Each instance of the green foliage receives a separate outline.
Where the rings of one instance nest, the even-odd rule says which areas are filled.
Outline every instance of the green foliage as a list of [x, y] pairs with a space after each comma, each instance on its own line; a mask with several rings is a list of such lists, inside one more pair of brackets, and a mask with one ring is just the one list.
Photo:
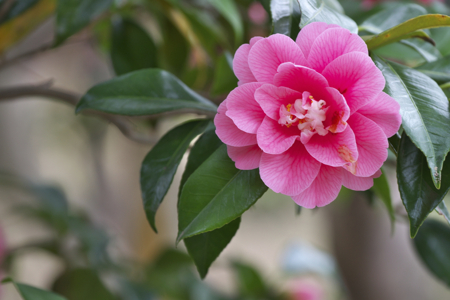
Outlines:
[[[13, 3], [0, 19], [0, 24], [1, 24], [10, 20], [18, 16], [35, 5], [38, 2], [42, 0], [22, 0], [20, 1], [14, 1]], [[4, 6], [7, 5], [6, 1], [2, 3], [0, 0], [0, 10], [4, 10]]]
[[222, 55], [221, 55], [217, 62], [215, 71], [214, 76], [214, 80], [212, 90], [213, 95], [218, 95], [228, 93], [232, 90], [237, 87], [237, 83], [238, 81], [233, 71], [233, 66], [232, 62], [233, 58], [229, 52], [226, 52]]
[[446, 56], [442, 58], [433, 62], [428, 63], [421, 65], [415, 69], [425, 74], [439, 83], [444, 83], [450, 81], [450, 56]]
[[117, 75], [120, 75], [134, 71], [147, 68], [153, 68], [157, 67], [157, 50], [156, 46], [150, 37], [144, 29], [132, 20], [118, 17], [113, 19], [112, 23], [111, 44], [111, 49], [110, 53], [113, 66]]
[[434, 220], [426, 220], [414, 240], [414, 245], [419, 256], [428, 268], [434, 275], [448, 286], [450, 286], [450, 254], [448, 250], [450, 247], [450, 227], [442, 222]]
[[301, 15], [300, 6], [298, 0], [271, 0], [271, 13], [273, 28], [273, 33], [278, 33], [286, 35], [290, 37], [295, 40], [300, 30], [300, 23]]
[[243, 26], [241, 17], [239, 12], [235, 4], [234, 0], [207, 0], [211, 5], [215, 7], [230, 24], [233, 29], [235, 37], [235, 44], [238, 45], [241, 43], [243, 36]]
[[259, 170], [244, 171], [236, 169], [232, 160], [228, 157], [225, 144], [216, 150], [201, 166], [197, 168], [184, 185], [178, 207], [179, 230], [177, 240], [178, 242], [182, 239], [213, 230], [223, 226], [237, 218], [257, 201], [265, 192], [267, 188], [262, 181], [259, 175]]
[[374, 178], [374, 184], [372, 189], [378, 197], [385, 205], [388, 211], [392, 226], [394, 226], [395, 220], [395, 213], [391, 198], [389, 184], [386, 176], [384, 172], [383, 172], [381, 176], [377, 178]]
[[420, 150], [415, 146], [410, 138], [404, 133], [401, 140], [398, 154], [397, 169], [397, 176], [399, 189], [402, 200], [408, 214], [410, 222], [410, 229], [411, 237], [414, 237], [429, 213], [433, 211], [441, 202], [450, 189], [450, 159], [444, 165], [442, 180], [442, 185], [439, 190], [435, 187], [431, 179], [427, 165], [426, 158]]
[[206, 129], [211, 122], [208, 120], [194, 120], [178, 126], [167, 133], [153, 148], [146, 156], [142, 164], [140, 181], [145, 213], [150, 224], [156, 233], [155, 217], [157, 210], [168, 190], [173, 180], [173, 178], [184, 154], [188, 148], [192, 140]]
[[13, 283], [19, 293], [23, 299], [24, 300], [67, 300], [67, 299], [59, 295], [55, 294], [51, 292], [40, 289], [24, 284], [14, 282], [12, 279], [9, 278], [4, 280], [3, 279], [2, 283], [9, 283], [9, 282]]
[[87, 109], [92, 109], [114, 114], [129, 115], [149, 115], [180, 110], [190, 110], [194, 109], [207, 113], [216, 113], [216, 107], [213, 103], [199, 95], [190, 89], [174, 76], [166, 71], [155, 69], [146, 69], [129, 73], [99, 84], [91, 88], [83, 97], [77, 106], [77, 112]]
[[425, 154], [433, 181], [436, 187], [439, 188], [441, 184], [441, 175], [443, 163], [446, 156], [450, 149], [450, 139], [444, 138], [450, 132], [449, 111], [449, 104], [448, 99], [436, 83], [431, 79], [422, 73], [413, 69], [391, 62], [387, 62], [375, 56], [373, 58], [375, 63], [382, 72], [386, 80], [385, 92], [391, 96], [399, 103], [401, 108], [400, 113], [402, 117], [402, 127], [417, 147]]

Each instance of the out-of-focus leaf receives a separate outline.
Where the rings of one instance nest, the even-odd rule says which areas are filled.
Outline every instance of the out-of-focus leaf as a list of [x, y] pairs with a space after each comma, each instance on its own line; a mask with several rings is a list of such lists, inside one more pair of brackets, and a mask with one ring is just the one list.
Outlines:
[[55, 294], [51, 292], [40, 289], [24, 284], [14, 282], [12, 279], [8, 278], [4, 280], [3, 279], [2, 283], [13, 283], [19, 293], [23, 298], [23, 300], [67, 300], [67, 299], [59, 295]]
[[36, 29], [37, 26], [49, 17], [55, 10], [56, 4], [56, 0], [41, 0], [36, 3], [13, 18], [6, 21], [0, 25], [0, 54], [26, 36], [31, 32]]
[[160, 19], [159, 22], [161, 28], [161, 32], [163, 37], [163, 41], [161, 47], [159, 47], [158, 57], [161, 57], [160, 67], [173, 73], [179, 76], [182, 74], [186, 67], [189, 56], [190, 50], [189, 44], [186, 39], [186, 37], [181, 34], [178, 28], [175, 27], [171, 21], [163, 16], [159, 16]]
[[374, 178], [374, 184], [372, 189], [378, 197], [385, 205], [388, 211], [392, 226], [396, 225], [395, 224], [395, 212], [392, 203], [388, 181], [385, 174], [383, 172], [380, 177], [376, 178]]
[[58, 3], [56, 11], [56, 36], [55, 45], [59, 45], [69, 37], [82, 29], [97, 18], [103, 13], [110, 8], [114, 0], [58, 0]]
[[315, 22], [324, 22], [330, 24], [336, 24], [351, 31], [353, 33], [358, 33], [358, 26], [353, 20], [328, 6], [323, 0], [299, 0], [300, 5], [302, 14], [301, 17], [300, 27], [302, 28], [310, 23]]
[[218, 229], [188, 238], [184, 239], [186, 247], [190, 255], [193, 259], [202, 280], [207, 274], [209, 268], [223, 250], [229, 243], [236, 233], [239, 227], [241, 219], [237, 217], [237, 219]]
[[156, 233], [155, 215], [171, 184], [179, 164], [184, 154], [187, 150], [192, 140], [206, 129], [211, 122], [208, 120], [195, 120], [183, 124], [171, 130], [162, 138], [159, 141], [146, 156], [142, 164], [140, 181], [145, 213], [150, 224]]
[[129, 73], [99, 84], [91, 88], [83, 97], [77, 106], [76, 113], [86, 109], [90, 109], [97, 110], [109, 113], [125, 115], [150, 115], [179, 110], [187, 111], [196, 110], [203, 111], [206, 113], [216, 112], [216, 107], [213, 103], [194, 92], [173, 75], [165, 71], [157, 69], [146, 69]]
[[233, 29], [235, 37], [235, 42], [238, 46], [242, 40], [243, 36], [243, 25], [241, 17], [239, 12], [233, 0], [207, 0], [210, 4], [216, 8], [230, 24]]
[[258, 169], [247, 171], [236, 169], [232, 160], [228, 156], [225, 144], [216, 150], [189, 178], [185, 184], [182, 192], [178, 207], [179, 224], [177, 241], [186, 238], [222, 227], [238, 217], [249, 208], [266, 192], [267, 188], [261, 180]]
[[271, 15], [271, 7], [270, 9], [271, 4], [271, 0], [258, 0], [263, 6], [266, 11], [269, 15], [270, 17]]
[[419, 256], [427, 267], [434, 275], [448, 286], [450, 286], [450, 252], [447, 250], [450, 249], [450, 227], [442, 222], [430, 219], [425, 221], [414, 240], [414, 245]]
[[413, 49], [419, 53], [427, 62], [432, 62], [442, 58], [442, 56], [438, 49], [430, 43], [423, 40], [417, 39], [411, 39], [407, 40], [402, 40], [398, 42]]
[[240, 262], [233, 262], [233, 268], [236, 274], [236, 283], [237, 283], [240, 295], [245, 297], [249, 297], [249, 299], [266, 299], [268, 293], [268, 289], [261, 276], [257, 270], [251, 266], [244, 264]]
[[53, 290], [71, 300], [85, 300], [89, 299], [96, 300], [116, 300], [115, 296], [107, 289], [95, 271], [90, 269], [74, 269], [63, 274], [53, 283]]
[[413, 143], [407, 135], [403, 133], [400, 144], [397, 163], [397, 177], [400, 194], [408, 215], [410, 222], [410, 229], [411, 237], [414, 237], [425, 219], [439, 204], [448, 192], [450, 188], [450, 158], [445, 162], [442, 174], [442, 185], [439, 190], [435, 187], [431, 179], [427, 165], [426, 158], [423, 154]]
[[295, 40], [300, 30], [300, 23], [301, 15], [300, 6], [298, 0], [272, 0], [270, 4], [271, 6], [271, 12], [273, 28], [273, 32], [283, 34], [289, 36]]
[[153, 68], [157, 67], [157, 49], [153, 41], [144, 29], [133, 21], [128, 19], [118, 17], [113, 19], [111, 41], [111, 48], [110, 53], [113, 66], [117, 75], [120, 75], [134, 71], [147, 68]]
[[450, 55], [450, 42], [449, 44], [450, 38], [450, 30], [447, 29], [449, 28], [443, 27], [441, 28], [435, 28], [430, 30], [432, 38], [434, 39], [436, 43], [436, 47], [441, 53], [444, 56]]
[[230, 52], [225, 52], [219, 59], [215, 67], [214, 80], [212, 89], [212, 93], [215, 95], [225, 94], [230, 92], [232, 90], [237, 87], [237, 83], [238, 81], [233, 71], [232, 66], [232, 58]]
[[450, 55], [442, 58], [436, 61], [424, 64], [416, 68], [419, 71], [423, 73], [440, 83], [442, 83], [450, 81]]
[[5, 22], [18, 16], [27, 10], [31, 8], [41, 0], [29, 0], [13, 1], [9, 1], [3, 0], [5, 1], [0, 1], [0, 9], [3, 13], [3, 17], [0, 18], [0, 24], [1, 24]]
[[443, 216], [450, 225], [450, 214], [447, 208], [444, 200], [441, 202], [436, 209], [437, 213]]
[[195, 170], [213, 153], [223, 144], [216, 134], [214, 129], [207, 129], [205, 133], [201, 136], [191, 149], [185, 169], [181, 180], [179, 189], [178, 198], [180, 198], [181, 194], [183, 188], [185, 183]]
[[442, 166], [445, 158], [450, 148], [450, 139], [446, 138], [450, 129], [450, 121], [449, 102], [447, 98], [435, 81], [418, 71], [395, 63], [385, 61], [373, 55], [374, 62], [382, 72], [386, 80], [385, 92], [392, 96], [400, 105], [400, 113], [402, 117], [402, 127], [411, 139], [426, 156], [435, 187], [440, 188]]

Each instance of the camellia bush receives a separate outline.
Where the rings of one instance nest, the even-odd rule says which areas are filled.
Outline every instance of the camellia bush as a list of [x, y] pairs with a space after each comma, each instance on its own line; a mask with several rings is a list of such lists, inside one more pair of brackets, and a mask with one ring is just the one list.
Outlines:
[[[98, 116], [115, 125], [130, 139], [145, 142], [152, 139], [148, 132], [133, 127], [129, 119], [134, 116], [142, 128], [147, 129], [162, 116], [184, 114], [191, 119], [173, 128], [158, 140], [142, 162], [140, 181], [144, 211], [151, 227], [157, 232], [155, 217], [185, 153], [188, 157], [178, 192], [178, 235], [175, 243], [184, 243], [202, 278], [239, 229], [241, 217], [268, 189], [291, 197], [300, 210], [322, 207], [336, 200], [342, 187], [356, 191], [373, 191], [384, 203], [393, 225], [399, 212], [394, 211], [384, 166], [387, 160], [395, 164], [399, 192], [410, 223], [410, 235], [422, 260], [436, 277], [450, 286], [450, 227], [446, 223], [426, 219], [435, 210], [450, 222], [450, 215], [443, 200], [450, 188], [450, 161], [445, 159], [450, 149], [450, 10], [445, 3], [363, 2], [328, 0], [271, 0], [257, 2], [225, 0], [186, 1], [176, 0], [140, 1], [37, 0], [17, 2], [0, 10], [0, 54], [28, 33], [16, 28], [31, 28], [54, 12], [56, 16], [55, 41], [48, 47], [60, 47], [70, 37], [84, 28], [98, 38], [99, 47], [109, 55], [117, 76], [92, 87], [79, 99], [46, 84], [25, 90], [16, 87], [0, 91], [0, 100], [38, 94], [76, 105], [75, 113]], [[134, 16], [143, 11], [152, 19], [152, 34]], [[252, 36], [250, 28], [252, 21], [264, 36]]]

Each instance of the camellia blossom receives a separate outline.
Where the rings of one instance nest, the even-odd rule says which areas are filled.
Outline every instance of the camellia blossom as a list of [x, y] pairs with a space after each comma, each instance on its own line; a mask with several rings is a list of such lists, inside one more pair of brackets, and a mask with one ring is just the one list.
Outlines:
[[342, 186], [355, 190], [368, 190], [373, 184], [373, 179], [381, 175], [380, 167], [387, 158], [388, 138], [396, 133], [401, 123], [398, 103], [383, 91], [386, 81], [369, 56], [366, 44], [360, 37], [337, 25], [316, 22], [303, 27], [295, 42], [285, 35], [275, 34], [266, 38], [255, 37], [236, 51], [233, 63], [234, 72], [239, 80], [238, 87], [232, 91], [219, 107], [215, 118], [216, 134], [227, 145], [228, 153], [238, 169], [247, 170], [258, 168], [263, 182], [275, 192], [291, 196], [294, 201], [303, 207], [310, 208], [325, 206], [336, 198]]

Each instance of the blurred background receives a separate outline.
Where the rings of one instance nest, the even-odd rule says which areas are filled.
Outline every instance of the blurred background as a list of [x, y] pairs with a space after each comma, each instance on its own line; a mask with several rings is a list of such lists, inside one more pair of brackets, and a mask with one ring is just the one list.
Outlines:
[[[158, 235], [152, 231], [145, 217], [139, 186], [140, 163], [157, 139], [174, 126], [194, 116], [188, 115], [122, 119], [132, 131], [124, 136], [115, 121], [102, 116], [76, 115], [72, 99], [76, 100], [95, 84], [139, 68], [158, 67], [172, 72], [190, 87], [219, 104], [236, 84], [229, 62], [238, 46], [256, 35], [267, 36], [271, 31], [270, 18], [261, 2], [248, 0], [224, 1], [188, 0], [109, 1], [108, 8], [92, 16], [81, 30], [55, 41], [55, 34], [60, 28], [54, 10], [64, 10], [77, 1], [67, 1], [67, 7], [60, 8], [54, 0], [0, 0], [0, 258], [3, 262], [0, 274], [11, 276], [17, 281], [57, 292], [71, 300], [86, 299], [113, 299], [136, 300], [159, 299], [281, 299], [312, 300], [353, 299], [358, 300], [449, 299], [450, 291], [427, 271], [414, 252], [409, 234], [409, 226], [396, 186], [395, 161], [388, 160], [383, 170], [388, 179], [397, 219], [393, 230], [385, 205], [372, 192], [360, 193], [343, 190], [338, 200], [324, 208], [297, 212], [296, 206], [290, 198], [269, 191], [243, 216], [239, 231], [211, 268], [205, 280], [201, 281], [182, 244], [175, 248], [177, 229], [176, 205], [179, 181], [184, 170], [185, 158], [157, 215]], [[370, 1], [358, 2], [346, 0], [342, 4], [348, 15], [360, 22], [379, 10], [399, 3]], [[21, 298], [10, 284], [1, 287], [0, 299], [13, 300]], [[400, 57], [412, 65], [422, 62], [425, 58], [412, 51]], [[446, 11], [444, 2], [419, 2], [428, 10]], [[64, 92], [68, 101], [46, 96], [50, 90]], [[378, 51], [399, 60], [392, 48]], [[435, 33], [446, 36], [448, 30]]]

